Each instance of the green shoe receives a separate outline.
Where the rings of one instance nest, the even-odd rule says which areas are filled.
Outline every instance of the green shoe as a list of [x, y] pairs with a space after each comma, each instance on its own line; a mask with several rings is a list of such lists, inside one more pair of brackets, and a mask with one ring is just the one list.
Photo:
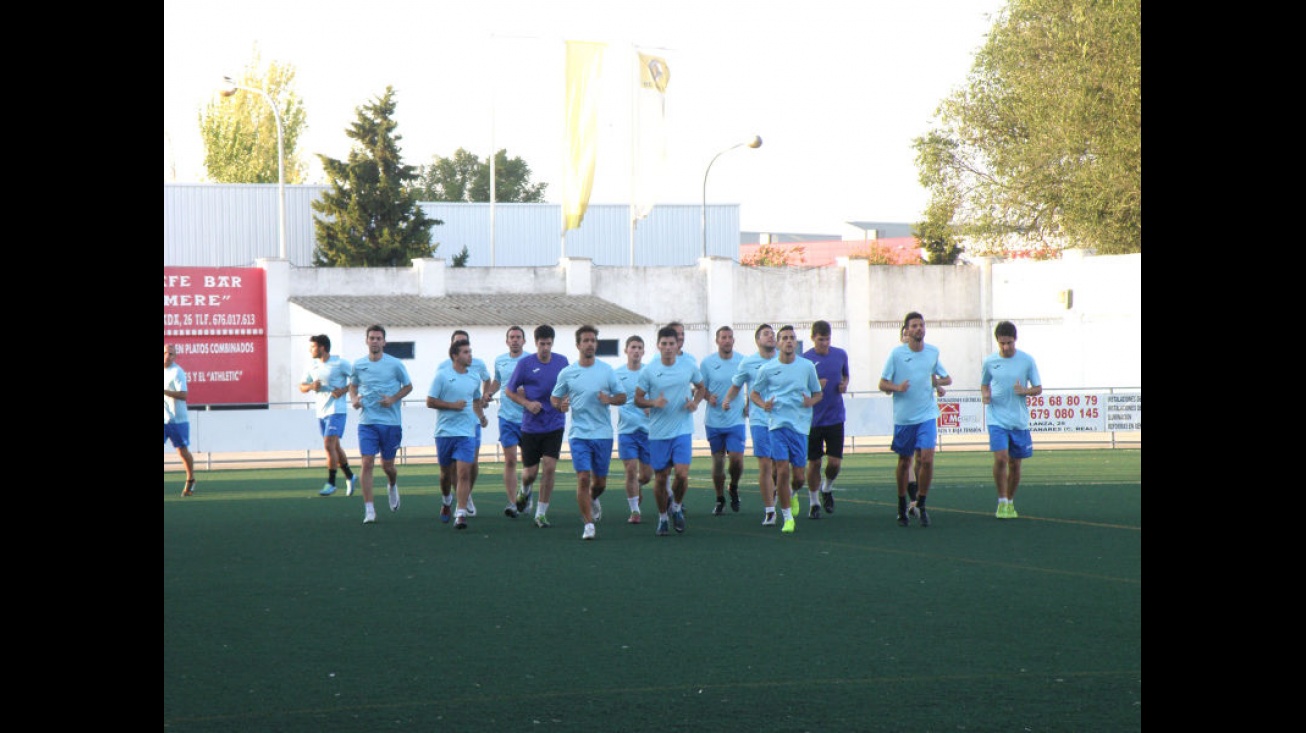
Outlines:
[[795, 494], [791, 496], [791, 510], [792, 514], [796, 515], [801, 514], [801, 507], [800, 502], [798, 496]]
[[995, 517], [998, 519], [1004, 519], [1007, 517], [1006, 510], [1007, 505], [1004, 501], [1003, 503], [999, 503], [995, 512]]
[[795, 521], [792, 517], [785, 520], [781, 529], [781, 533], [794, 533], [795, 529]]
[[1014, 519], [1018, 518], [1018, 514], [1014, 506], [1014, 502], [1008, 502], [1006, 506], [1007, 506], [1006, 514], [1006, 518], [1010, 519]]
[[547, 515], [537, 515], [534, 519], [535, 525], [539, 528], [547, 528], [551, 526], [547, 518]]

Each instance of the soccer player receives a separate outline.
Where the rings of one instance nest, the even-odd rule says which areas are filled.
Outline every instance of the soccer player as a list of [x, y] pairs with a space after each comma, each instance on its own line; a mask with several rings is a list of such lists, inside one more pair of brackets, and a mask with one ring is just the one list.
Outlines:
[[618, 457], [622, 460], [625, 473], [625, 490], [629, 511], [627, 522], [633, 524], [641, 524], [642, 487], [652, 480], [653, 472], [649, 450], [648, 417], [649, 410], [635, 406], [633, 396], [642, 366], [642, 360], [645, 350], [644, 340], [638, 335], [631, 335], [625, 342], [626, 363], [614, 370], [628, 396], [627, 401], [619, 407], [618, 434]]
[[[750, 395], [745, 391], [745, 409], [749, 415], [749, 426], [754, 455], [758, 464], [759, 485], [764, 511], [763, 526], [776, 525], [774, 467], [770, 445], [768, 415], [762, 410], [757, 409], [749, 410], [747, 402]], [[744, 358], [732, 379], [732, 385], [721, 401], [722, 410], [728, 410], [741, 391], [754, 389], [752, 385], [759, 367], [776, 358], [776, 342], [774, 329], [768, 324], [761, 324], [755, 331], [756, 353]]]
[[898, 494], [898, 508], [897, 523], [903, 527], [909, 526], [908, 477], [916, 450], [921, 451], [917, 472], [918, 493], [909, 510], [919, 517], [920, 526], [929, 527], [931, 521], [925, 506], [934, 470], [934, 454], [937, 443], [937, 421], [939, 410], [935, 397], [935, 388], [950, 385], [952, 380], [940, 360], [938, 348], [924, 343], [926, 330], [923, 316], [914, 310], [903, 318], [908, 340], [891, 351], [882, 372], [878, 388], [893, 395], [894, 436], [890, 447], [898, 456], [896, 475]]
[[[686, 526], [683, 509], [683, 501], [687, 487], [689, 467], [692, 460], [693, 414], [702, 399], [702, 379], [691, 360], [678, 357], [679, 348], [675, 329], [669, 325], [658, 331], [658, 345], [660, 360], [641, 369], [636, 387], [635, 405], [649, 409], [649, 452], [655, 472], [655, 494], [659, 510], [659, 519], [655, 532], [657, 536], [667, 536], [669, 519], [673, 523], [677, 533], [684, 533]], [[670, 492], [667, 487], [669, 474], [672, 478]]]
[[734, 350], [734, 335], [731, 326], [721, 326], [716, 332], [717, 351], [703, 359], [699, 369], [709, 407], [705, 415], [705, 427], [712, 460], [712, 477], [716, 498], [713, 515], [722, 515], [725, 504], [725, 489], [728, 462], [730, 503], [732, 511], [738, 512], [740, 508], [738, 487], [743, 467], [743, 454], [746, 442], [744, 407], [747, 403], [740, 401], [728, 411], [722, 408], [721, 400], [732, 386], [732, 379], [745, 358]]
[[[473, 357], [469, 368], [473, 374], [482, 379], [482, 396], [480, 406], [482, 410], [488, 406], [488, 396], [492, 396], [494, 388], [491, 375], [486, 365], [481, 359]], [[446, 523], [451, 519], [454, 499], [453, 475], [447, 476], [442, 473], [440, 483], [442, 498], [441, 521]], [[482, 427], [478, 422], [475, 427], [475, 439], [476, 449], [471, 468], [470, 479], [473, 490], [479, 474], [479, 456], [482, 437]], [[451, 345], [459, 340], [467, 340], [470, 346], [470, 337], [467, 331], [459, 329], [451, 333]], [[468, 498], [467, 516], [474, 517], [477, 512], [473, 499]], [[452, 368], [453, 359], [448, 359], [441, 363], [437, 368], [437, 372]]]
[[[438, 369], [428, 391], [426, 406], [439, 411], [434, 435], [440, 469], [442, 488], [451, 483], [456, 484], [456, 498], [455, 529], [461, 530], [467, 528], [467, 518], [473, 515], [468, 511], [472, 487], [471, 474], [479, 447], [478, 432], [488, 423], [481, 402], [483, 379], [472, 367], [473, 356], [469, 342], [459, 338], [449, 348], [451, 363], [447, 369]], [[443, 522], [449, 505], [443, 504], [441, 517]]]
[[353, 408], [361, 410], [358, 437], [361, 459], [361, 481], [365, 507], [365, 525], [377, 521], [373, 501], [373, 477], [376, 454], [380, 453], [382, 469], [388, 480], [388, 498], [391, 511], [397, 511], [400, 506], [395, 457], [402, 442], [402, 401], [413, 389], [406, 367], [400, 359], [385, 353], [386, 331], [380, 324], [373, 324], [366, 329], [367, 356], [355, 361], [350, 379], [350, 395]]
[[183, 368], [175, 363], [177, 349], [175, 344], [165, 344], [164, 357], [164, 422], [164, 441], [165, 445], [170, 441], [181, 459], [186, 473], [186, 479], [181, 496], [193, 496], [195, 481], [193, 457], [189, 449], [189, 429], [187, 403], [188, 388], [186, 374]]
[[797, 344], [796, 331], [787, 324], [778, 331], [779, 353], [777, 358], [759, 367], [750, 400], [768, 415], [769, 438], [783, 520], [782, 533], [794, 533], [795, 527], [792, 506], [791, 470], [803, 471], [807, 463], [807, 440], [812, 420], [812, 407], [823, 399], [824, 395], [814, 363], [796, 354]]
[[531, 499], [533, 484], [538, 476], [540, 480], [540, 494], [534, 518], [535, 525], [540, 528], [550, 527], [547, 512], [553, 488], [557, 461], [560, 455], [567, 417], [552, 406], [551, 397], [558, 375], [569, 363], [567, 357], [552, 352], [555, 331], [552, 326], [545, 324], [537, 327], [533, 334], [537, 353], [525, 356], [518, 362], [505, 388], [504, 394], [523, 408], [521, 444], [523, 471], [523, 488], [515, 502], [519, 512], [524, 511]]
[[1032, 456], [1033, 450], [1026, 397], [1041, 395], [1043, 390], [1035, 359], [1027, 353], [1016, 349], [1017, 329], [1011, 321], [1001, 321], [995, 328], [994, 334], [999, 348], [998, 352], [987, 356], [981, 365], [981, 402], [986, 405], [986, 426], [989, 433], [989, 445], [994, 457], [993, 474], [998, 496], [998, 504], [995, 516], [999, 519], [1014, 519], [1018, 517], [1014, 504], [1014, 496], [1020, 483], [1022, 461]]
[[596, 535], [595, 523], [602, 517], [600, 497], [605, 490], [612, 454], [613, 432], [610, 407], [624, 404], [628, 395], [611, 366], [595, 358], [598, 341], [598, 329], [591, 325], [581, 325], [576, 332], [576, 343], [579, 355], [578, 361], [565, 367], [559, 374], [551, 396], [552, 405], [561, 413], [571, 412], [569, 443], [572, 459], [577, 475], [577, 500], [584, 524], [582, 540], [593, 540]]
[[[829, 321], [817, 320], [812, 325], [811, 332], [813, 347], [803, 353], [802, 357], [814, 363], [824, 396], [813, 408], [811, 430], [808, 436], [808, 458], [806, 468], [806, 477], [809, 493], [809, 519], [819, 519], [822, 507], [828, 515], [834, 512], [833, 487], [840, 472], [844, 446], [844, 429], [846, 413], [843, 395], [846, 391], [849, 379], [848, 357], [845, 350], [831, 345], [832, 330]], [[822, 475], [822, 459], [824, 455], [826, 466]]]
[[352, 373], [352, 364], [330, 353], [331, 345], [330, 339], [325, 333], [310, 337], [310, 354], [312, 361], [299, 386], [300, 393], [313, 393], [316, 403], [319, 432], [323, 440], [328, 469], [327, 482], [319, 492], [322, 497], [332, 495], [336, 490], [337, 470], [343, 470], [346, 480], [346, 496], [352, 496], [355, 489], [355, 477], [349, 465], [347, 456], [340, 442], [346, 428], [348, 404], [344, 398], [348, 393], [349, 378]]
[[[504, 453], [504, 488], [509, 502], [503, 513], [510, 518], [516, 518], [519, 514], [516, 504], [518, 496], [522, 491], [517, 465], [518, 461], [518, 448], [521, 439], [522, 407], [516, 402], [502, 395], [499, 400], [498, 415], [499, 441]], [[522, 327], [514, 325], [507, 330], [505, 342], [509, 350], [495, 358], [490, 396], [510, 379], [516, 365], [524, 355], [525, 334]], [[522, 510], [530, 510], [529, 505]]]

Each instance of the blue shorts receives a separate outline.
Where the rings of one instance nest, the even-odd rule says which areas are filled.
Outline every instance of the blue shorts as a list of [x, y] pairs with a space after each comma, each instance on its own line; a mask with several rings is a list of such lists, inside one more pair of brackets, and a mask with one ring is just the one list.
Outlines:
[[358, 427], [358, 439], [360, 456], [370, 457], [380, 453], [383, 460], [394, 460], [402, 441], [403, 430], [401, 425], [376, 425], [360, 423]]
[[456, 461], [466, 463], [474, 463], [477, 455], [477, 440], [471, 436], [447, 436], [435, 438], [439, 466], [446, 467], [451, 465]]
[[664, 470], [673, 465], [689, 465], [692, 461], [692, 434], [686, 434], [669, 439], [649, 439], [650, 465], [657, 471]]
[[706, 427], [706, 433], [712, 454], [717, 454], [722, 452], [733, 453], [741, 453], [745, 450], [746, 440], [745, 427], [743, 423], [725, 428]]
[[569, 441], [572, 462], [576, 472], [591, 472], [594, 476], [603, 477], [608, 476], [612, 450], [612, 439], [573, 439]]
[[515, 422], [499, 418], [498, 422], [499, 430], [499, 442], [502, 447], [514, 447], [519, 445], [521, 440], [521, 421]]
[[773, 458], [769, 428], [764, 426], [754, 426], [749, 427], [753, 444], [753, 452], [754, 456], [760, 459], [769, 459]]
[[636, 459], [647, 465], [651, 465], [651, 457], [649, 449], [649, 442], [648, 433], [642, 429], [631, 433], [620, 434], [618, 438], [618, 456], [623, 461]]
[[320, 434], [323, 438], [333, 436], [340, 438], [343, 437], [347, 421], [347, 413], [336, 413], [324, 418], [319, 418], [318, 423]]
[[783, 427], [769, 430], [771, 458], [775, 461], [786, 461], [795, 466], [806, 466], [807, 460], [807, 436], [799, 433], [791, 428]]
[[996, 425], [988, 425], [990, 451], [996, 452], [1006, 450], [1011, 458], [1021, 460], [1031, 457], [1033, 452], [1032, 436], [1030, 430], [1009, 430]]
[[164, 430], [163, 432], [165, 444], [170, 441], [175, 448], [187, 447], [189, 443], [189, 422], [183, 422], [181, 423], [164, 423]]
[[912, 425], [894, 425], [894, 435], [891, 445], [891, 450], [902, 457], [912, 457], [917, 450], [933, 450], [937, 444], [937, 420], [930, 420]]

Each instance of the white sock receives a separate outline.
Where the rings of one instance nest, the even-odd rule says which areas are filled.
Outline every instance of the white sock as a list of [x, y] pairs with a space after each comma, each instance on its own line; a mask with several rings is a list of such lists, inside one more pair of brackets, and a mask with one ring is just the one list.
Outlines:
[[818, 491], [814, 490], [809, 490], [809, 501], [811, 505], [816, 505], [819, 501], [819, 496]]
[[374, 502], [365, 502], [365, 509], [366, 513], [374, 513]]
[[627, 499], [629, 508], [632, 513], [639, 513], [639, 506], [638, 497], [628, 497]]
[[454, 499], [453, 493], [449, 493], [451, 494], [442, 496], [442, 503], [446, 506], [452, 506]]
[[828, 486], [827, 479], [823, 477], [819, 484], [819, 491], [823, 493], [829, 491]]
[[823, 480], [821, 490], [822, 492], [829, 493], [834, 490], [834, 481], [830, 480]]
[[455, 518], [462, 518], [466, 516], [466, 511], [463, 509], [457, 509], [455, 513]]
[[662, 521], [668, 521], [669, 517], [668, 513], [664, 512], [659, 514], [659, 520]]
[[792, 520], [792, 513], [791, 508], [787, 507], [782, 508], [781, 513], [782, 518], [786, 521]]
[[536, 516], [543, 516], [547, 514], [548, 503], [542, 502], [537, 502], [536, 507]]

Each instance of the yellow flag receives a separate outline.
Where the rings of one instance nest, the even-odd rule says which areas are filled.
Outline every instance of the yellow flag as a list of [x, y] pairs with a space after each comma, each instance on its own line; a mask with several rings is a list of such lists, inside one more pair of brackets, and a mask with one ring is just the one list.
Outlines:
[[580, 41], [566, 41], [566, 87], [565, 91], [566, 137], [566, 153], [563, 174], [563, 231], [580, 227], [592, 190], [597, 153], [598, 111], [598, 91], [602, 58], [606, 44]]
[[666, 92], [670, 76], [669, 66], [664, 58], [636, 50], [636, 59], [639, 70], [639, 88], [635, 93], [636, 101], [632, 137], [632, 219], [638, 221], [649, 214], [656, 202], [664, 173], [666, 154]]

